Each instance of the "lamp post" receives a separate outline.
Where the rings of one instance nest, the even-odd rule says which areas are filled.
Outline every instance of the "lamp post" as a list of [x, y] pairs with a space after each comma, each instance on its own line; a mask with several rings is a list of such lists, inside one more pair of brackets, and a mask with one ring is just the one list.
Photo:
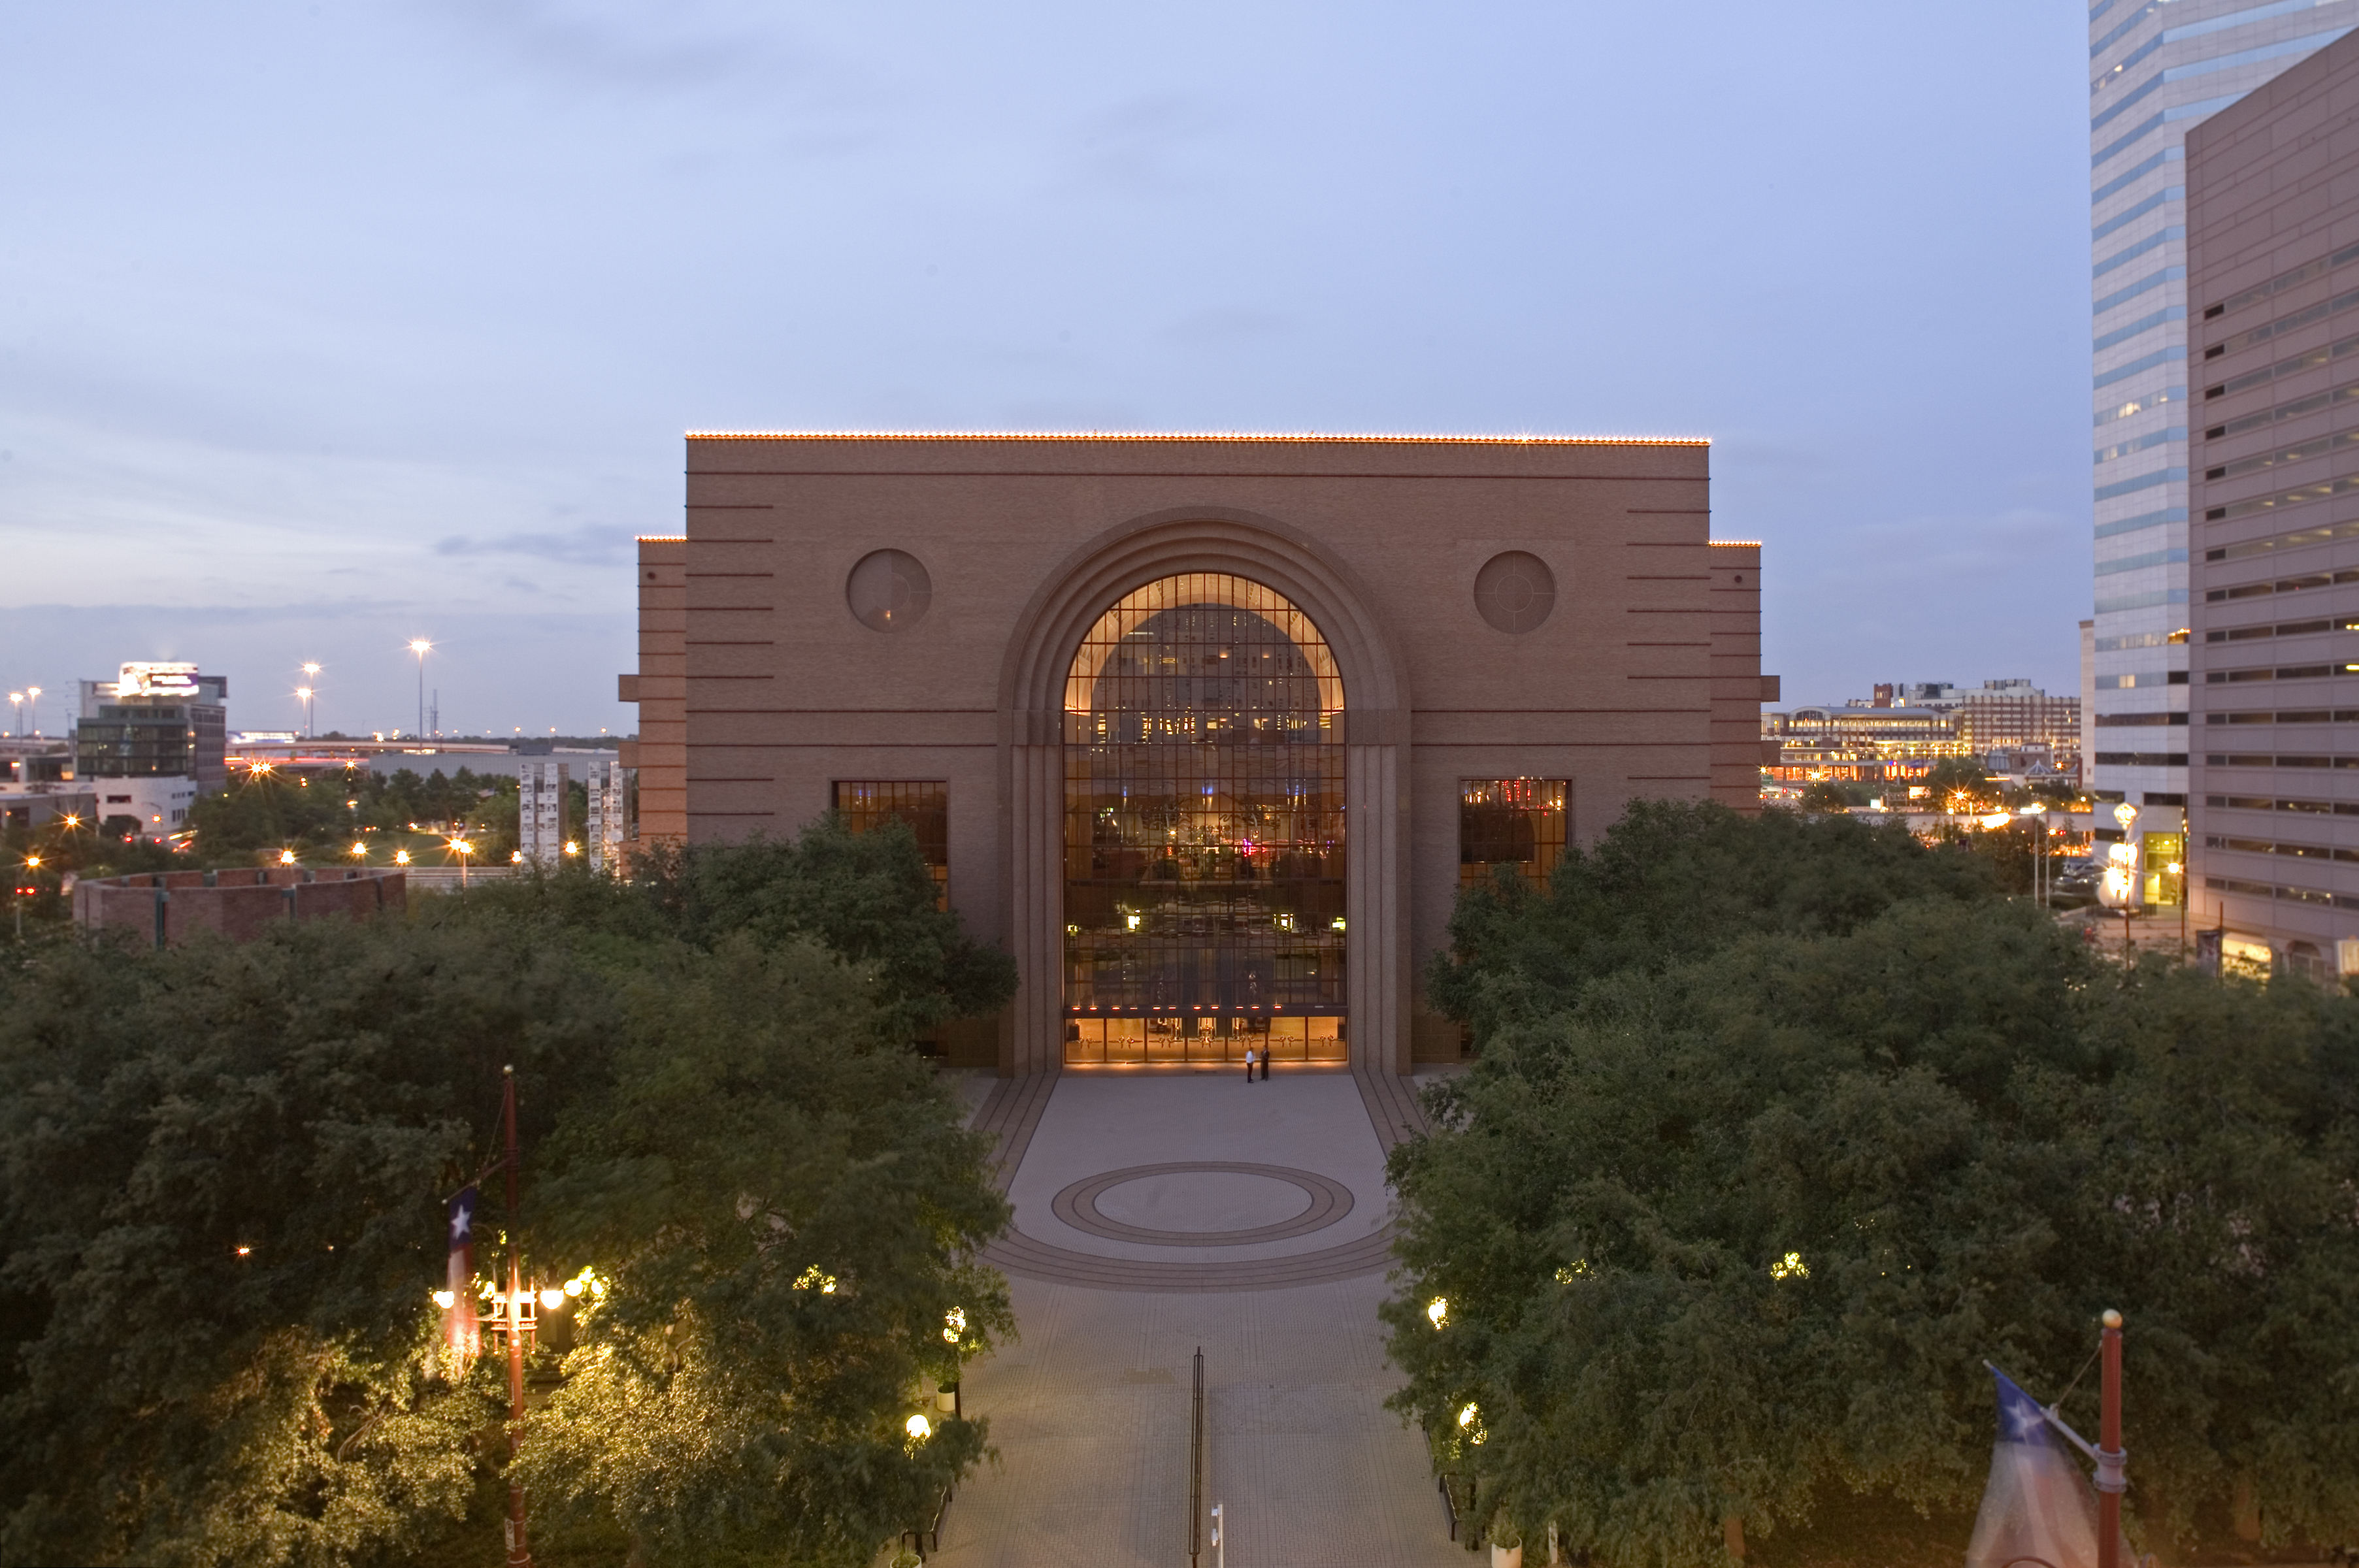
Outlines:
[[21, 691], [12, 691], [7, 695], [12, 706], [12, 725], [19, 738], [23, 738], [23, 706], [26, 695]]
[[[306, 703], [306, 739], [312, 738], [316, 732], [315, 688], [309, 684], [299, 689]], [[306, 662], [299, 666], [308, 683], [315, 680], [322, 667], [318, 662]]]
[[[20, 880], [15, 890], [15, 920], [16, 939], [21, 944], [23, 940], [23, 916], [25, 901], [35, 893], [38, 885]], [[24, 863], [27, 879], [39, 867], [40, 860], [38, 854], [27, 856]]]
[[26, 688], [27, 703], [27, 714], [33, 736], [38, 737], [39, 732], [38, 719], [38, 699], [43, 689], [36, 686], [29, 686]]
[[425, 718], [425, 692], [423, 677], [424, 658], [432, 646], [429, 641], [419, 637], [408, 643], [409, 650], [418, 657], [418, 715], [415, 734], [420, 739], [424, 738]]
[[305, 727], [305, 735], [308, 740], [311, 733], [310, 708], [313, 696], [313, 688], [308, 686], [297, 687], [295, 693], [303, 704], [306, 715]]
[[452, 838], [449, 842], [449, 848], [460, 856], [462, 866], [462, 892], [466, 888], [469, 860], [473, 848], [472, 841], [462, 838]]
[[[520, 1264], [520, 1233], [516, 1228], [518, 1165], [515, 1076], [513, 1065], [504, 1066], [504, 1108], [506, 1175], [506, 1217], [510, 1229], [508, 1250], [509, 1270], [507, 1356], [511, 1411], [509, 1443], [511, 1474], [519, 1449], [526, 1410], [523, 1376], [524, 1301]], [[530, 1568], [525, 1501], [520, 1483], [510, 1479], [507, 1540], [509, 1568]]]

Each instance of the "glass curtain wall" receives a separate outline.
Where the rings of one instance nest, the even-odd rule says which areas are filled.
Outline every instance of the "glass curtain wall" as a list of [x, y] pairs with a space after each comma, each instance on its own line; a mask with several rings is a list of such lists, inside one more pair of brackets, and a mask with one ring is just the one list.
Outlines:
[[1344, 1058], [1344, 689], [1332, 653], [1311, 621], [1276, 591], [1235, 575], [1200, 573], [1165, 578], [1123, 597], [1087, 633], [1070, 670], [1065, 703], [1065, 1060], [1080, 1064], [1241, 1061], [1247, 1049], [1271, 1052], [1278, 1062]]

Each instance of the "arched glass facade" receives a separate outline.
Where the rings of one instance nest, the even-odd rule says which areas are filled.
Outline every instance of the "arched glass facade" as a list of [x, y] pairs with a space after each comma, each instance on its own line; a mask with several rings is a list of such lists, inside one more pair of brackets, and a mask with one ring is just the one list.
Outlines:
[[1070, 1064], [1241, 1060], [1249, 1047], [1284, 1060], [1340, 1060], [1344, 1056], [1344, 687], [1326, 642], [1307, 616], [1273, 589], [1232, 574], [1195, 573], [1165, 578], [1124, 596], [1087, 633], [1071, 667], [1065, 694], [1065, 1058]]

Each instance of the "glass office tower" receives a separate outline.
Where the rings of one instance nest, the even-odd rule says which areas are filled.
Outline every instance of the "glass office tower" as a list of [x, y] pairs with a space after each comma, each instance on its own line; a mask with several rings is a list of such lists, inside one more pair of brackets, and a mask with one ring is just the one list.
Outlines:
[[2102, 0], [2090, 10], [2093, 223], [2095, 689], [2093, 784], [2101, 797], [2152, 806], [2141, 827], [2165, 832], [2177, 829], [2188, 790], [2188, 434], [2190, 419], [2186, 325], [2183, 138], [2189, 127], [2359, 24], [2358, 0]]

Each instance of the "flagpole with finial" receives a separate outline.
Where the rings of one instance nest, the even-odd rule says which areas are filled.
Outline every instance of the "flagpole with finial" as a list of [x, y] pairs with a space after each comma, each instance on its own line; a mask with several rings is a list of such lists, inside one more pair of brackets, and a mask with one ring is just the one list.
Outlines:
[[2126, 1490], [2121, 1414], [2123, 1314], [2109, 1308], [2102, 1315], [2101, 1421], [2095, 1482], [2099, 1505], [2098, 1568], [2119, 1568], [2122, 1494]]

